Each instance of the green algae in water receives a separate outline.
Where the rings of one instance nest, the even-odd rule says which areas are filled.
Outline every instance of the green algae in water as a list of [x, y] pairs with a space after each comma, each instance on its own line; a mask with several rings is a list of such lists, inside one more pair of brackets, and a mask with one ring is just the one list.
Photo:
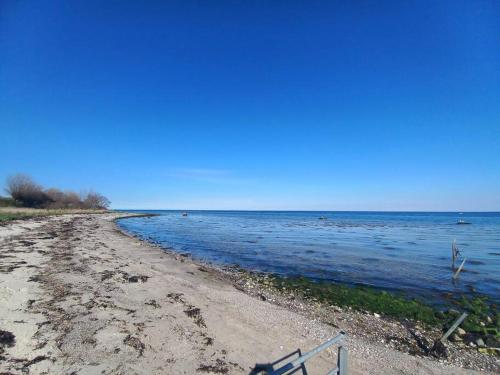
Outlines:
[[481, 296], [468, 297], [464, 295], [450, 301], [447, 309], [441, 310], [420, 300], [407, 298], [403, 295], [398, 295], [390, 292], [362, 286], [348, 286], [324, 281], [319, 282], [303, 277], [294, 277], [290, 278], [273, 275], [269, 276], [254, 276], [259, 284], [264, 284], [281, 292], [292, 292], [305, 299], [317, 301], [325, 304], [351, 308], [356, 310], [382, 314], [400, 320], [409, 319], [421, 322], [428, 325], [445, 329], [451, 325], [461, 312], [466, 311], [469, 315], [462, 325], [466, 331], [485, 335], [493, 335], [498, 341], [498, 334], [500, 326], [500, 315], [497, 310], [496, 304], [490, 302], [487, 297]]

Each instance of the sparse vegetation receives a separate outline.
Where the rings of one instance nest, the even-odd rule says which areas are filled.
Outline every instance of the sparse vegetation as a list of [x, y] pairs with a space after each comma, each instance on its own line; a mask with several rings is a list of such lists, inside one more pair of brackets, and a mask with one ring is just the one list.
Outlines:
[[32, 209], [28, 208], [8, 207], [0, 207], [0, 223], [9, 221], [14, 220], [22, 220], [36, 217], [40, 217], [58, 215], [68, 214], [89, 213], [102, 213], [106, 212], [105, 210], [79, 209]]
[[489, 346], [496, 347], [500, 342], [500, 314], [497, 309], [497, 305], [484, 296], [468, 296], [462, 295], [451, 300], [441, 309], [416, 299], [410, 299], [405, 296], [362, 286], [350, 286], [327, 282], [319, 282], [303, 277], [293, 277], [289, 278], [276, 275], [264, 275], [248, 273], [247, 277], [264, 287], [270, 288], [285, 295], [293, 295], [308, 301], [315, 301], [320, 303], [342, 307], [349, 307], [355, 310], [372, 312], [392, 317], [400, 320], [409, 319], [446, 330], [458, 317], [464, 310], [469, 314], [462, 326], [473, 339], [481, 337]]
[[58, 209], [108, 209], [110, 202], [104, 195], [91, 191], [86, 193], [78, 194], [72, 191], [62, 191], [56, 188], [45, 189], [30, 177], [23, 174], [17, 174], [8, 178], [6, 184], [6, 191], [10, 198], [0, 198], [0, 206], [13, 206], [33, 208]]
[[15, 200], [11, 198], [3, 197], [0, 196], [0, 207], [15, 207], [16, 205], [16, 204]]
[[384, 314], [398, 318], [408, 318], [421, 321], [433, 325], [437, 324], [438, 320], [435, 315], [435, 309], [415, 299], [410, 299], [387, 292], [361, 286], [349, 286], [327, 282], [316, 282], [310, 279], [303, 277], [299, 277], [289, 278], [277, 276], [271, 276], [260, 280], [260, 283], [266, 283], [273, 288], [283, 292], [292, 291], [299, 294], [303, 298], [316, 300], [320, 302], [332, 304], [341, 307], [350, 307], [357, 310], [368, 311], [374, 313]]

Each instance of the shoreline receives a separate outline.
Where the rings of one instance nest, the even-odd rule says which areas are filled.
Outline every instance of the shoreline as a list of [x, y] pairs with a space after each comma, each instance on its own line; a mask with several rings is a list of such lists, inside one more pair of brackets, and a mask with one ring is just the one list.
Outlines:
[[[474, 346], [476, 341], [480, 338], [486, 343], [481, 350], [500, 356], [500, 351], [494, 349], [500, 347], [497, 328], [498, 320], [497, 304], [495, 300], [486, 295], [475, 292], [452, 295], [448, 294], [442, 296], [443, 301], [439, 304], [430, 302], [423, 297], [409, 295], [398, 289], [379, 288], [362, 284], [345, 283], [327, 280], [319, 280], [305, 276], [289, 276], [249, 269], [237, 264], [228, 264], [207, 262], [188, 253], [181, 252], [171, 247], [166, 247], [156, 241], [128, 231], [119, 221], [131, 218], [158, 216], [158, 214], [135, 214], [131, 216], [116, 219], [115, 223], [120, 231], [131, 237], [148, 243], [174, 255], [179, 255], [229, 276], [230, 281], [240, 285], [242, 281], [249, 281], [266, 290], [272, 289], [273, 294], [280, 294], [293, 292], [293, 299], [299, 297], [306, 301], [318, 302], [337, 307], [348, 307], [358, 311], [381, 315], [399, 321], [406, 319], [417, 321], [431, 328], [438, 328], [443, 329], [443, 333], [459, 316], [461, 312], [469, 310], [469, 316], [461, 326], [471, 333], [465, 336], [467, 346]], [[497, 336], [485, 333], [484, 329], [497, 332]]]
[[[231, 283], [238, 289], [251, 296], [286, 308], [306, 316], [311, 319], [318, 319], [326, 324], [337, 326], [334, 315], [345, 312], [348, 316], [339, 318], [353, 323], [349, 325], [351, 333], [355, 332], [357, 336], [364, 337], [374, 342], [384, 343], [387, 347], [416, 356], [430, 358], [434, 360], [443, 360], [443, 357], [431, 352], [433, 343], [438, 340], [445, 331], [441, 325], [447, 320], [447, 328], [460, 314], [449, 301], [445, 308], [452, 314], [438, 310], [436, 306], [425, 304], [421, 299], [416, 299], [379, 288], [370, 288], [363, 285], [346, 285], [339, 283], [334, 283], [336, 287], [363, 290], [367, 289], [376, 295], [391, 295], [394, 300], [410, 304], [418, 302], [417, 309], [423, 308], [432, 309], [431, 314], [443, 315], [442, 321], [431, 323], [411, 318], [407, 315], [395, 316], [380, 310], [370, 310], [359, 308], [354, 308], [350, 305], [338, 305], [319, 300], [316, 295], [308, 296], [304, 295], [304, 290], [308, 290], [311, 285], [329, 284], [329, 282], [319, 283], [306, 277], [291, 278], [270, 273], [248, 270], [238, 265], [227, 265], [210, 263], [195, 258], [190, 254], [180, 252], [128, 231], [119, 225], [119, 221], [142, 216], [133, 214], [133, 216], [118, 218], [114, 221], [118, 231], [127, 236], [160, 249], [182, 262], [188, 261], [213, 272], [218, 276]], [[467, 357], [472, 351], [472, 356], [465, 362], [469, 368], [481, 369], [481, 366], [476, 366], [471, 362], [477, 356], [474, 352], [478, 348], [469, 344], [479, 337], [477, 336], [464, 337], [471, 342], [465, 342], [461, 337], [458, 341], [452, 342], [448, 341], [446, 350], [448, 358], [444, 360], [461, 366], [465, 365], [461, 357]], [[286, 283], [291, 284], [288, 280], [298, 279], [308, 280], [303, 286], [286, 285], [290, 288], [277, 288], [276, 284]], [[488, 348], [488, 354], [494, 356], [500, 356], [499, 349]], [[394, 327], [403, 328], [395, 334]], [[366, 335], [365, 328], [370, 326], [370, 332]], [[146, 218], [157, 214], [144, 214]], [[363, 327], [358, 330], [357, 325]], [[500, 366], [494, 370], [500, 370]]]
[[[173, 247], [178, 251], [191, 253], [195, 258], [205, 262], [226, 265], [233, 265], [257, 272], [270, 273], [290, 278], [304, 276], [316, 282], [324, 282], [355, 287], [364, 287], [422, 301], [438, 309], [449, 307], [451, 299], [486, 297], [490, 303], [500, 305], [498, 294], [498, 278], [494, 269], [499, 259], [491, 247], [495, 242], [488, 225], [498, 225], [498, 218], [470, 227], [457, 226], [455, 220], [432, 216], [421, 218], [414, 216], [399, 218], [391, 214], [386, 217], [378, 215], [373, 216], [337, 215], [323, 216], [324, 220], [317, 220], [319, 215], [309, 212], [297, 216], [272, 212], [271, 216], [260, 214], [256, 215], [210, 211], [206, 214], [193, 211], [191, 217], [182, 219], [179, 211], [159, 211], [160, 216], [149, 220], [118, 221], [119, 226], [138, 235], [142, 238], [167, 247]], [[449, 245], [454, 238], [468, 260], [458, 279], [453, 281], [450, 261]], [[162, 225], [173, 225], [172, 232], [165, 226], [162, 231]], [[484, 239], [477, 240], [484, 230]]]
[[[417, 327], [409, 328], [388, 319], [345, 309], [326, 311], [321, 307], [298, 299], [284, 299], [268, 290], [254, 286], [245, 279], [193, 260], [146, 242], [122, 231], [112, 220], [128, 215], [123, 213], [52, 216], [13, 223], [0, 226], [1, 257], [0, 288], [0, 329], [15, 334], [15, 344], [2, 346], [0, 369], [11, 373], [72, 372], [79, 374], [100, 372], [107, 373], [213, 373], [248, 374], [254, 364], [268, 362], [296, 349], [308, 350], [342, 330], [347, 330], [351, 373], [404, 373], [463, 374], [475, 371], [460, 369], [459, 365], [496, 372], [500, 368], [494, 358], [470, 351], [456, 360], [432, 360], [394, 350], [389, 343], [376, 342], [379, 338], [369, 334], [375, 325], [397, 337], [400, 332], [419, 331]], [[310, 372], [328, 370], [335, 359], [334, 353], [330, 351], [311, 362]]]

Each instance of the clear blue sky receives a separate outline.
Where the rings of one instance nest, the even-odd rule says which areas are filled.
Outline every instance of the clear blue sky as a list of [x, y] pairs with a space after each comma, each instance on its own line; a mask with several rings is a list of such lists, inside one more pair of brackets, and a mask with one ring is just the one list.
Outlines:
[[0, 180], [16, 172], [28, 173], [44, 185], [78, 190], [92, 188], [109, 196], [115, 208], [377, 210], [500, 210], [500, 1], [229, 1], [1, 1], [0, 9]]

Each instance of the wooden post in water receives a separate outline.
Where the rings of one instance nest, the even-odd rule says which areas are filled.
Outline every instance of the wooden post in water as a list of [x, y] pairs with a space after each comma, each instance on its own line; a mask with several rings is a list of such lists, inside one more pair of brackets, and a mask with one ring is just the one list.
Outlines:
[[455, 271], [455, 264], [457, 252], [456, 249], [456, 240], [453, 240], [451, 249], [452, 251], [452, 267], [451, 265], [452, 271]]
[[463, 268], [467, 258], [464, 258], [461, 264], [456, 272], [454, 273], [453, 278], [454, 279], [456, 279], [461, 271], [462, 271]]
[[451, 247], [451, 259], [452, 257], [451, 267], [452, 271], [454, 271], [455, 265], [455, 240], [453, 240]]

